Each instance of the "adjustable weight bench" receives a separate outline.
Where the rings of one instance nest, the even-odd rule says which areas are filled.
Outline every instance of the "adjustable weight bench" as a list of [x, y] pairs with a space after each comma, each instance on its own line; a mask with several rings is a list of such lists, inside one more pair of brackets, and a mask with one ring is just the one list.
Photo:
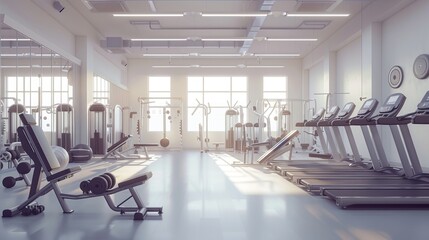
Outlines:
[[102, 157], [102, 159], [106, 159], [111, 158], [108, 156], [111, 156], [116, 159], [125, 159], [129, 158], [121, 153], [119, 150], [119, 148], [120, 148], [127, 143], [127, 141], [131, 139], [132, 137], [132, 135], [127, 135], [122, 138], [107, 149], [107, 153]]
[[[127, 135], [111, 146], [107, 149], [107, 152], [105, 156], [103, 156], [103, 159], [108, 159], [110, 155], [111, 156], [116, 159], [150, 159], [150, 157], [148, 154], [147, 147], [155, 147], [159, 146], [159, 144], [153, 143], [138, 143], [133, 145], [133, 148], [125, 150], [121, 152], [119, 152], [119, 148], [126, 144], [132, 137], [132, 135]], [[143, 148], [145, 155], [143, 156], [138, 155], [138, 149], [141, 149], [139, 148]], [[134, 154], [126, 155], [125, 154], [125, 153], [131, 151], [129, 150], [134, 150]]]
[[[89, 193], [91, 194], [68, 194], [62, 193], [57, 182], [71, 177], [76, 173], [80, 171], [80, 167], [69, 168], [61, 170], [63, 167], [55, 156], [45, 136], [43, 131], [36, 123], [32, 115], [28, 114], [19, 114], [20, 118], [24, 125], [17, 129], [18, 134], [25, 152], [29, 155], [34, 162], [35, 166], [30, 192], [27, 200], [13, 208], [3, 210], [3, 217], [12, 217], [22, 212], [28, 206], [35, 204], [35, 200], [53, 190], [62, 208], [64, 213], [72, 213], [73, 211], [68, 205], [65, 200], [70, 199], [74, 200], [98, 197], [104, 197], [109, 207], [114, 211], [124, 214], [127, 212], [134, 212], [134, 220], [143, 220], [148, 212], [156, 212], [162, 215], [163, 207], [145, 207], [136, 191], [134, 187], [144, 184], [152, 176], [152, 172], [147, 172], [137, 177], [118, 183], [117, 187], [99, 194]], [[126, 199], [117, 205], [113, 201], [111, 195], [125, 190], [129, 190], [131, 196]], [[123, 203], [132, 198], [137, 205], [133, 207], [122, 207]], [[42, 178], [41, 173], [43, 172], [46, 176], [47, 184], [40, 189]]]

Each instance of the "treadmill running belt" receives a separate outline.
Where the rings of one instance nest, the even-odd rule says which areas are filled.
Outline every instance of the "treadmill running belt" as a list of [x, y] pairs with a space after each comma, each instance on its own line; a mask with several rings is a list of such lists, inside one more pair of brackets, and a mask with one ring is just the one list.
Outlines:
[[382, 205], [386, 206], [391, 205], [405, 205], [408, 207], [414, 205], [424, 205], [425, 207], [429, 206], [429, 188], [427, 189], [340, 189], [327, 189], [322, 192], [323, 195], [335, 200], [337, 206], [344, 208], [354, 205], [376, 205], [380, 206]]

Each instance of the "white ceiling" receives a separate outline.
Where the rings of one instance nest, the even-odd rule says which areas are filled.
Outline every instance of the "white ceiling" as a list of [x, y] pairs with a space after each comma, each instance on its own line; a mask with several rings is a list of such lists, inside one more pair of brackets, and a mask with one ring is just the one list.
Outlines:
[[[164, 54], [189, 53], [193, 55], [206, 53], [217, 54], [240, 53], [246, 52], [246, 57], [252, 54], [266, 54], [273, 53], [277, 54], [288, 53], [298, 54], [303, 57], [324, 41], [370, 2], [374, 0], [59, 0], [73, 8], [84, 18], [93, 26], [101, 37], [100, 45], [106, 44], [106, 39], [120, 38], [125, 47], [103, 47], [113, 54], [123, 53], [128, 58], [143, 58], [143, 53]], [[293, 17], [279, 16], [257, 17], [203, 17], [196, 14], [182, 17], [166, 17], [122, 18], [114, 17], [112, 13], [147, 13], [151, 14], [170, 13], [261, 13], [265, 11], [277, 13], [283, 12], [294, 13], [349, 13], [350, 17]], [[247, 38], [250, 37], [257, 39], [249, 42], [247, 46], [243, 46], [243, 41], [213, 42], [192, 41], [178, 42], [134, 42], [126, 41], [135, 38]], [[317, 38], [316, 42], [272, 42], [261, 39], [267, 38]], [[126, 10], [122, 11], [106, 11], [106, 7], [112, 6], [112, 4], [121, 5]], [[2, 29], [2, 39], [8, 35], [16, 36], [15, 31]], [[144, 21], [148, 24], [133, 25], [129, 21]], [[41, 7], [53, 8], [51, 4], [43, 3], [37, 1]], [[87, 5], [97, 6], [91, 10]], [[314, 8], [309, 10], [308, 6]], [[266, 6], [265, 10], [261, 5]], [[74, 34], [79, 35], [78, 31]]]
[[[243, 38], [249, 37], [249, 29], [252, 25], [257, 27], [255, 38], [318, 38], [317, 42], [273, 42], [253, 40], [249, 47], [244, 49], [248, 53], [296, 53], [304, 56], [325, 40], [347, 21], [361, 10], [371, 0], [274, 0], [270, 1], [254, 0], [117, 0], [66, 0], [70, 4], [106, 38], [111, 37], [120, 37], [124, 40], [135, 38]], [[262, 12], [261, 7], [262, 3], [270, 5], [272, 12], [303, 12], [299, 7], [310, 6], [323, 6], [319, 11], [310, 11], [314, 13], [350, 13], [349, 17], [340, 18], [312, 17], [301, 17], [269, 16], [264, 18], [248, 17], [244, 18], [236, 17], [203, 17], [195, 15], [169, 18], [164, 17], [122, 18], [113, 17], [113, 13], [118, 13], [118, 11], [112, 12], [97, 11], [100, 7], [90, 10], [87, 5], [110, 3], [121, 3], [125, 9], [124, 13], [187, 13], [192, 12], [215, 13], [249, 13]], [[114, 52], [125, 53], [128, 58], [141, 58], [143, 53], [164, 53], [168, 54], [183, 53], [238, 53], [243, 52], [243, 42], [212, 42], [189, 41], [185, 42], [133, 42], [122, 49], [110, 49]], [[130, 21], [146, 21], [148, 24], [134, 25], [130, 24]], [[323, 29], [316, 28], [321, 25]], [[299, 29], [305, 27], [311, 29]]]

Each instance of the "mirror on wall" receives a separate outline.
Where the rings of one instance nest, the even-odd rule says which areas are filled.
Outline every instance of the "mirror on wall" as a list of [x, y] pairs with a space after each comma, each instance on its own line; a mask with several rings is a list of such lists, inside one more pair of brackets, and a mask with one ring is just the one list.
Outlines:
[[[79, 66], [23, 34], [2, 23], [0, 31], [1, 44], [0, 53], [0, 67], [1, 83], [0, 87], [1, 113], [1, 134], [3, 143], [10, 143], [16, 141], [16, 128], [20, 123], [18, 118], [18, 114], [23, 111], [32, 114], [44, 131], [50, 141], [51, 145], [61, 145], [65, 144], [67, 149], [73, 142], [72, 138], [73, 132], [72, 123], [73, 119], [67, 118], [63, 116], [66, 110], [68, 115], [73, 108], [73, 89]], [[61, 139], [61, 136], [66, 136], [67, 140]]]

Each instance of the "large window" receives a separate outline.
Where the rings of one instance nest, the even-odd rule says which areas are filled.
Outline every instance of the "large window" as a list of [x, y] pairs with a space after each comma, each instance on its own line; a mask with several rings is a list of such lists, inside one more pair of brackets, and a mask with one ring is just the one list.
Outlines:
[[170, 122], [168, 118], [172, 110], [169, 108], [171, 93], [171, 80], [169, 76], [157, 76], [155, 77], [149, 77], [148, 86], [148, 94], [149, 98], [148, 107], [148, 131], [163, 131], [163, 125], [165, 121], [166, 127], [166, 131], [170, 131]]
[[[263, 77], [263, 98], [265, 99], [264, 106], [264, 110], [267, 114], [271, 113], [270, 117], [271, 131], [272, 135], [280, 135], [280, 127], [278, 123], [279, 115], [279, 110], [283, 108], [288, 109], [287, 106], [281, 106], [286, 102], [281, 100], [287, 99], [287, 77], [281, 77], [278, 76], [274, 77]], [[267, 131], [267, 128], [264, 130]]]
[[[209, 131], [225, 131], [225, 113], [228, 108], [228, 104], [233, 105], [236, 103], [236, 107], [241, 106], [247, 106], [247, 77], [188, 77], [188, 126], [187, 124], [188, 131], [198, 131], [198, 125], [203, 123], [203, 116], [204, 112], [202, 108], [198, 108], [192, 116], [192, 114], [198, 105], [198, 101], [202, 104], [210, 105], [211, 109], [211, 112], [208, 117], [209, 121]], [[247, 109], [244, 109], [243, 113], [244, 117], [243, 121], [246, 121]]]
[[17, 99], [20, 104], [24, 105], [27, 112], [35, 115], [36, 119], [40, 120], [39, 125], [47, 132], [51, 132], [55, 130], [55, 122], [54, 115], [51, 113], [55, 112], [56, 104], [67, 103], [72, 105], [72, 95], [73, 97], [72, 87], [67, 83], [69, 82], [67, 77], [53, 76], [55, 77], [27, 76], [10, 76], [6, 78], [5, 90], [5, 94], [7, 101], [6, 105], [10, 106], [15, 103], [13, 99]]
[[103, 103], [101, 104], [107, 105], [109, 104], [110, 98], [110, 82], [98, 76], [94, 76], [93, 94], [93, 98], [94, 102]]

